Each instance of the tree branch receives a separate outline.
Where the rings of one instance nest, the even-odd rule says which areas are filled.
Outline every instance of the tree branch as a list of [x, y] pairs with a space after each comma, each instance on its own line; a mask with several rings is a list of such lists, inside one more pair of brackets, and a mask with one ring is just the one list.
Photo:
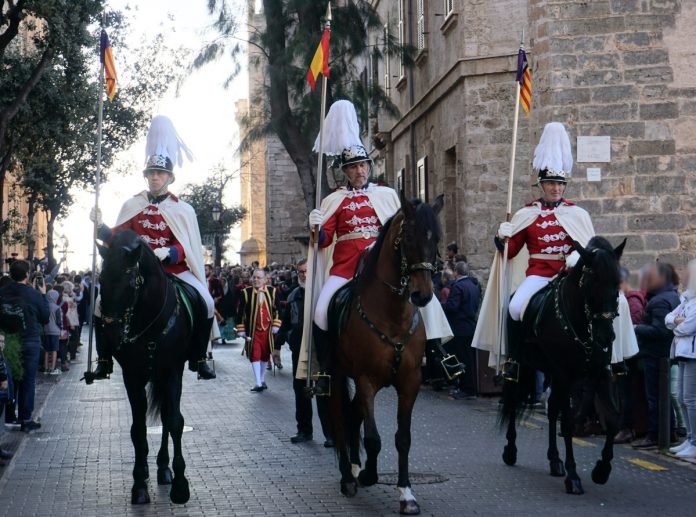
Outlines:
[[[19, 25], [23, 17], [23, 12], [26, 2], [25, 0], [18, 0], [16, 4], [12, 1], [8, 1], [9, 7], [4, 15], [0, 14], [0, 21], [4, 23], [6, 19], [9, 20], [8, 27], [0, 36], [0, 55], [1, 57], [6, 48], [12, 40], [17, 36]], [[4, 6], [0, 11], [0, 13], [4, 10]]]

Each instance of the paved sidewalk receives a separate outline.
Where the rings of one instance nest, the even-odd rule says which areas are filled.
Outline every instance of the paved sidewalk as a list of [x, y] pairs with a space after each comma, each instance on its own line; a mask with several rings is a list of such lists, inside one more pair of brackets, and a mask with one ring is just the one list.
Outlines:
[[[288, 515], [396, 515], [398, 510], [396, 487], [385, 483], [361, 490], [353, 500], [339, 494], [339, 477], [333, 451], [324, 449], [319, 434], [311, 444], [293, 445], [288, 442], [295, 429], [288, 353], [283, 356], [287, 368], [267, 380], [270, 389], [262, 394], [249, 393], [253, 375], [238, 346], [226, 346], [216, 351], [217, 381], [197, 381], [192, 373], [186, 371], [183, 410], [189, 432], [184, 433], [184, 448], [192, 499], [184, 506], [171, 505], [166, 487], [158, 487], [154, 478], [159, 435], [150, 433], [151, 505], [135, 507], [129, 504], [133, 453], [130, 437], [130, 412], [120, 374], [90, 386], [77, 382], [85, 367], [76, 363], [48, 394], [41, 413], [43, 428], [24, 438], [0, 480], [0, 515], [14, 516], [149, 515], [233, 516]], [[548, 476], [546, 457], [546, 425], [542, 418], [533, 419], [520, 428], [518, 467], [506, 467], [500, 459], [504, 438], [497, 430], [495, 400], [454, 401], [425, 389], [417, 402], [414, 417], [411, 468], [414, 473], [414, 491], [425, 515], [632, 515], [689, 516], [696, 504], [696, 468], [619, 446], [610, 482], [603, 487], [592, 484], [589, 473], [599, 455], [599, 440], [580, 440], [576, 450], [586, 494], [582, 496], [565, 495], [562, 480]], [[393, 481], [397, 461], [392, 439], [395, 431], [395, 394], [390, 388], [378, 396], [378, 419], [383, 445], [380, 467], [384, 482]]]

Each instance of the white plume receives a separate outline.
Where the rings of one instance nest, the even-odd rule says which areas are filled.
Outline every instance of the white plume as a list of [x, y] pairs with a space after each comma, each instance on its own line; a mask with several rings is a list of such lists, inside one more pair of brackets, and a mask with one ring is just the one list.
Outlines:
[[558, 122], [549, 122], [545, 127], [534, 153], [533, 167], [536, 172], [546, 169], [552, 169], [556, 171], [563, 171], [569, 174], [571, 172], [573, 164], [573, 158], [570, 140], [564, 125]]
[[188, 160], [192, 161], [193, 157], [191, 152], [178, 134], [172, 122], [168, 117], [161, 115], [157, 115], [152, 119], [147, 136], [146, 147], [146, 163], [148, 157], [154, 155], [159, 155], [167, 157], [171, 160], [173, 164], [180, 167], [183, 163], [183, 154], [185, 154]]
[[[324, 131], [323, 152], [328, 155], [340, 155], [343, 150], [354, 145], [362, 145], [357, 115], [354, 105], [349, 100], [338, 100], [332, 104], [326, 117], [324, 123]], [[314, 152], [319, 152], [319, 135], [317, 135], [313, 149]]]

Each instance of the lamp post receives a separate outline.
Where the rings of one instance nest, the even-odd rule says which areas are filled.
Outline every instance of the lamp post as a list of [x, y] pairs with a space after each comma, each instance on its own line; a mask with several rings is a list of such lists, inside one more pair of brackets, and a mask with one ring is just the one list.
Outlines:
[[216, 226], [214, 233], [214, 267], [221, 267], [221, 257], [220, 240], [220, 236], [219, 225], [222, 212], [221, 206], [217, 204], [213, 206], [211, 211], [213, 220]]

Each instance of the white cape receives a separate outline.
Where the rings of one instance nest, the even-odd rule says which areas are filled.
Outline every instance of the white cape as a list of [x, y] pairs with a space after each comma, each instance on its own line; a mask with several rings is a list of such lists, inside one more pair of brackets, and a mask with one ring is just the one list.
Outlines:
[[[333, 250], [336, 240], [327, 248], [320, 248], [317, 258], [317, 266], [318, 270], [315, 281], [313, 296], [305, 296], [303, 336], [296, 377], [300, 379], [306, 379], [308, 362], [308, 343], [305, 337], [309, 336], [313, 319], [313, 306], [315, 305], [332, 265]], [[386, 223], [400, 208], [400, 199], [394, 190], [388, 187], [379, 186], [371, 183], [366, 189], [366, 193], [382, 225]], [[452, 332], [439, 302], [434, 296], [430, 303], [421, 310], [426, 332], [428, 339], [440, 338], [445, 342], [452, 338]], [[332, 216], [340, 206], [349, 192], [347, 189], [340, 189], [327, 196], [322, 202], [321, 209], [326, 218]], [[308, 265], [307, 280], [311, 283], [314, 254], [313, 245], [308, 248]], [[316, 361], [316, 354], [313, 354], [313, 371], [318, 372], [318, 365]]]

